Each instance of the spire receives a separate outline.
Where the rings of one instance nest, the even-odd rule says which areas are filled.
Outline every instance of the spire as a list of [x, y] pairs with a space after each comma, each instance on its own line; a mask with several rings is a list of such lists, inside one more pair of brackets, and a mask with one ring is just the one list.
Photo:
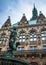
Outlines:
[[33, 5], [35, 10], [35, 3]]
[[39, 19], [44, 18], [45, 18], [45, 17], [41, 11], [40, 12], [38, 18], [41, 18]]
[[37, 19], [37, 23], [45, 23], [45, 17], [41, 11], [40, 11], [39, 15]]
[[10, 16], [8, 16], [8, 18], [4, 24], [3, 23], [2, 29], [3, 27], [7, 27], [11, 26], [11, 23]]
[[37, 19], [38, 15], [37, 9], [36, 8], [34, 3], [34, 7], [32, 11], [32, 20], [33, 20]]
[[8, 19], [10, 19], [10, 16], [8, 16]]
[[25, 16], [25, 13], [23, 13], [23, 16]]

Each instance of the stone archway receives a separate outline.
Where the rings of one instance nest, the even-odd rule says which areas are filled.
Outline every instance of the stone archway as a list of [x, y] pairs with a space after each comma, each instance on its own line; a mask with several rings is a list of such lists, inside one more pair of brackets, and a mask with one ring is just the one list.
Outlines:
[[31, 65], [38, 65], [38, 63], [36, 62], [31, 62]]

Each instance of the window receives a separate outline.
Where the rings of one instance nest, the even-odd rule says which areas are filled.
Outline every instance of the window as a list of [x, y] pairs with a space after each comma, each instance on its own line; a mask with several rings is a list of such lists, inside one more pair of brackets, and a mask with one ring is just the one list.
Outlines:
[[18, 46], [17, 51], [20, 51], [21, 49], [21, 47], [19, 47]]
[[24, 51], [24, 47], [19, 47], [18, 46], [17, 51]]
[[37, 32], [31, 32], [30, 35], [30, 41], [36, 41], [37, 40], [36, 33]]
[[42, 40], [46, 40], [46, 30], [44, 30], [41, 32], [41, 36]]
[[43, 51], [46, 51], [46, 45], [43, 45]]
[[33, 49], [32, 45], [30, 48], [31, 52]]
[[21, 33], [19, 37], [19, 41], [22, 42], [24, 42], [26, 37], [25, 38], [25, 33]]
[[21, 50], [24, 51], [24, 47], [21, 47]]
[[0, 44], [4, 42], [2, 41], [5, 41], [6, 40], [5, 35], [7, 34], [3, 33], [2, 34], [0, 38]]
[[35, 52], [37, 51], [37, 46], [30, 46], [30, 51]]

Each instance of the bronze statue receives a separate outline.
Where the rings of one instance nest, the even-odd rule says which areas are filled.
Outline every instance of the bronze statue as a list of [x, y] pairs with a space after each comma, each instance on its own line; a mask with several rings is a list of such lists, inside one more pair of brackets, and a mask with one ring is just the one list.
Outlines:
[[13, 53], [11, 52], [15, 50], [15, 52], [18, 46], [19, 45], [21, 44], [19, 42], [15, 42], [17, 33], [16, 30], [17, 29], [12, 29], [12, 30], [7, 28], [7, 30], [11, 32], [9, 41], [9, 45], [10, 51], [9, 52]]

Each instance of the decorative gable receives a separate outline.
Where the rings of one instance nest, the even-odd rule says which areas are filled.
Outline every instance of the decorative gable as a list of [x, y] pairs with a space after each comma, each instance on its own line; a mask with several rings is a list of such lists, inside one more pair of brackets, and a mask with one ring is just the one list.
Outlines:
[[40, 13], [37, 19], [37, 23], [45, 23], [46, 21], [46, 19], [42, 12], [40, 10]]
[[11, 26], [10, 16], [9, 16], [5, 23], [2, 25], [2, 28]]
[[19, 25], [22, 25], [25, 24], [23, 25], [28, 24], [27, 18], [26, 17], [24, 13], [23, 16], [19, 23]]

